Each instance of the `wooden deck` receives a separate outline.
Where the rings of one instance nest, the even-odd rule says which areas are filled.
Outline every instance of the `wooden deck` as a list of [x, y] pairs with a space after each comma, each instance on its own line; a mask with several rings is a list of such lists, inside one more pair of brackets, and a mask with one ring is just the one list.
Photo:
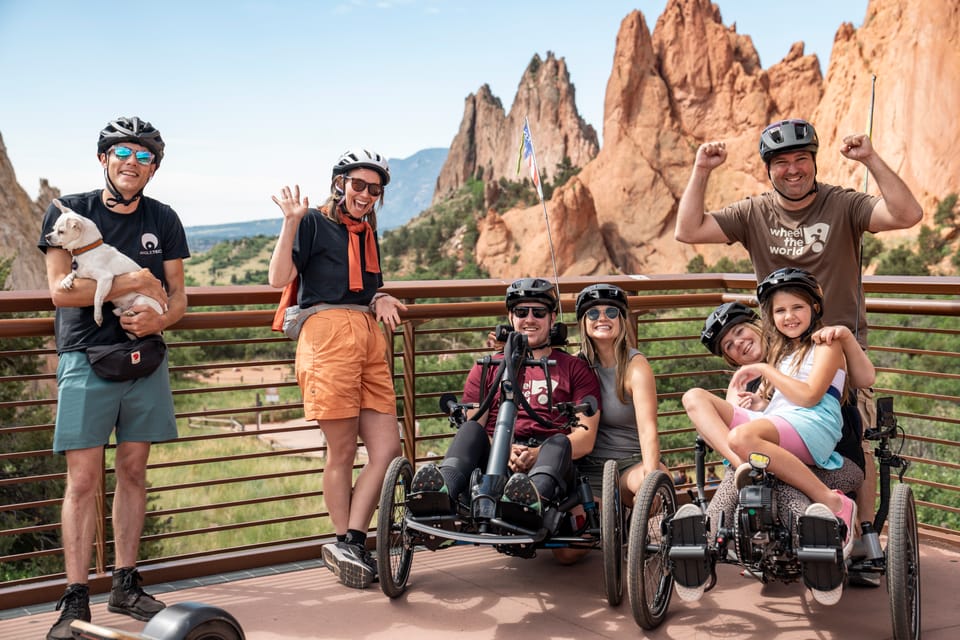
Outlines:
[[[673, 598], [664, 625], [647, 635], [634, 622], [627, 599], [615, 609], [608, 606], [603, 596], [599, 552], [572, 566], [559, 566], [547, 552], [529, 560], [505, 557], [488, 548], [461, 547], [434, 552], [417, 552], [407, 593], [392, 601], [374, 585], [368, 590], [352, 590], [339, 585], [333, 575], [320, 565], [239, 579], [235, 576], [211, 577], [212, 584], [179, 588], [159, 596], [167, 603], [198, 601], [224, 608], [238, 618], [249, 640], [291, 640], [339, 638], [492, 638], [499, 640], [550, 638], [585, 640], [604, 638], [667, 638], [674, 640], [699, 638], [860, 639], [880, 640], [891, 637], [890, 608], [884, 580], [879, 589], [847, 588], [838, 606], [822, 607], [800, 585], [764, 584], [740, 576], [735, 566], [720, 566], [718, 586], [693, 605]], [[928, 640], [960, 638], [960, 546], [923, 539], [921, 550], [923, 636]], [[0, 620], [0, 640], [42, 639], [57, 615], [51, 603], [29, 614], [6, 610]], [[93, 607], [93, 622], [131, 632], [142, 631], [143, 623], [107, 612], [102, 595]]]

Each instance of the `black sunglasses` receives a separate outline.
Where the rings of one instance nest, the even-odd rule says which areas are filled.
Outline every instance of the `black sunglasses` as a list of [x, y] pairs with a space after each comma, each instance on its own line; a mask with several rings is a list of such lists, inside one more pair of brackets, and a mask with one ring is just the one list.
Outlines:
[[360, 178], [345, 176], [345, 181], [349, 181], [354, 191], [361, 193], [366, 189], [372, 197], [379, 197], [383, 192], [383, 184], [369, 182]]
[[[584, 313], [588, 320], [594, 321], [598, 320], [601, 312], [599, 308], [595, 307], [589, 309]], [[620, 311], [615, 307], [606, 307], [604, 310], [604, 315], [609, 319], [615, 319], [620, 315]]]
[[542, 307], [523, 307], [519, 306], [512, 309], [512, 313], [517, 317], [522, 319], [525, 318], [532, 312], [534, 317], [538, 319], [544, 319], [549, 313], [549, 309]]

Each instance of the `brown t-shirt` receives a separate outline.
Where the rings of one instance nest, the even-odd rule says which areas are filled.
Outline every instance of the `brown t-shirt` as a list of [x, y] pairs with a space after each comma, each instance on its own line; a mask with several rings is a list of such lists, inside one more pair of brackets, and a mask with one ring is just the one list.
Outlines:
[[812, 273], [819, 281], [824, 291], [824, 324], [843, 324], [855, 332], [861, 345], [867, 346], [867, 329], [862, 287], [859, 280], [861, 245], [861, 236], [868, 228], [872, 211], [881, 198], [850, 189], [819, 183], [819, 190], [813, 203], [802, 210], [788, 212], [778, 204], [773, 191], [738, 201], [712, 214], [730, 242], [740, 242], [749, 253], [758, 281], [781, 267], [802, 268]]

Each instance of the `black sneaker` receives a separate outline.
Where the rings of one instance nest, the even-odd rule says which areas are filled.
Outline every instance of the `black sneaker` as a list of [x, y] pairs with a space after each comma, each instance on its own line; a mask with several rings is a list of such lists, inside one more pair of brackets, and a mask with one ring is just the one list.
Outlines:
[[325, 545], [322, 549], [323, 561], [337, 576], [343, 585], [353, 588], [362, 589], [368, 587], [374, 578], [376, 570], [366, 561], [367, 551], [359, 546], [340, 541]]
[[525, 473], [515, 473], [509, 479], [504, 488], [500, 503], [500, 510], [501, 518], [505, 521], [528, 530], [537, 530], [542, 526], [544, 509], [540, 494], [533, 482]]
[[139, 585], [143, 578], [135, 567], [114, 569], [112, 587], [107, 607], [108, 611], [129, 616], [142, 621], [148, 621], [160, 611], [164, 609], [166, 605], [143, 591]]
[[413, 478], [411, 484], [411, 493], [428, 492], [440, 492], [447, 493], [447, 488], [442, 474], [439, 468], [436, 464], [429, 463], [419, 468]]
[[510, 478], [506, 484], [503, 491], [502, 502], [517, 504], [527, 508], [539, 515], [542, 513], [542, 504], [538, 490], [530, 478], [525, 473], [515, 473]]
[[370, 551], [364, 547], [362, 551], [363, 558], [366, 563], [373, 571], [372, 583], [379, 583], [378, 572], [378, 567], [376, 558], [374, 554]]
[[407, 496], [407, 506], [413, 515], [419, 517], [440, 517], [450, 515], [454, 512], [454, 504], [451, 498], [443, 476], [439, 468], [436, 464], [429, 463], [418, 469], [411, 482], [410, 492]]
[[74, 583], [68, 586], [65, 592], [56, 605], [56, 610], [62, 611], [58, 619], [46, 636], [46, 640], [70, 640], [74, 638], [70, 625], [75, 620], [91, 621], [91, 614], [89, 604], [89, 589], [87, 584]]

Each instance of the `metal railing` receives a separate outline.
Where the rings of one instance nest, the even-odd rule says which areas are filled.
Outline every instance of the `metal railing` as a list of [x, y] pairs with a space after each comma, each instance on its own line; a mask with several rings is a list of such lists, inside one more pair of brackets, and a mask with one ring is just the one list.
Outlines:
[[[148, 514], [139, 563], [148, 583], [315, 557], [331, 531], [321, 489], [324, 447], [317, 428], [303, 421], [299, 391], [293, 373], [294, 344], [268, 330], [280, 291], [264, 286], [188, 288], [190, 311], [167, 335], [180, 439], [153, 446], [148, 472]], [[50, 451], [56, 402], [52, 304], [46, 291], [0, 292], [0, 428], [0, 566], [4, 567], [0, 591], [9, 607], [56, 599], [62, 590], [59, 508], [65, 475], [64, 459]], [[913, 463], [904, 480], [913, 484], [924, 534], [955, 534], [960, 528], [960, 301], [960, 278], [866, 277], [872, 355], [878, 370], [877, 395], [892, 395], [904, 431], [903, 454]], [[452, 432], [435, 401], [445, 392], [459, 393], [470, 365], [483, 354], [486, 335], [504, 315], [502, 297], [508, 280], [393, 282], [385, 288], [410, 306], [390, 345], [404, 454], [416, 463], [440, 457]], [[703, 350], [698, 338], [703, 317], [717, 304], [734, 299], [752, 301], [753, 276], [721, 274], [601, 278], [630, 291], [631, 318], [636, 321], [639, 348], [647, 355], [657, 377], [662, 453], [673, 471], [692, 469], [693, 432], [679, 402], [684, 390], [696, 386], [722, 390], [730, 370]], [[93, 575], [102, 580], [112, 560], [112, 447], [107, 448], [99, 497]], [[578, 340], [572, 318], [573, 294], [598, 278], [561, 278], [563, 319], [570, 323], [572, 350]]]

